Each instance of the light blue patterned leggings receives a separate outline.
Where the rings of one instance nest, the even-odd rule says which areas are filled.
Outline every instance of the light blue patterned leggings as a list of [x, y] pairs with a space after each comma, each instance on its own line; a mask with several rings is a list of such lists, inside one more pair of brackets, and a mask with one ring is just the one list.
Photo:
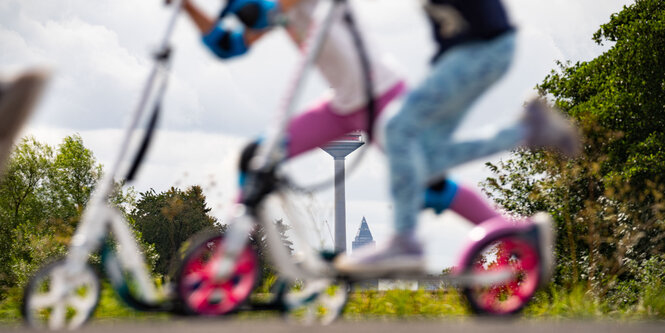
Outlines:
[[469, 43], [452, 48], [441, 56], [433, 66], [429, 76], [415, 89], [408, 95], [401, 109], [386, 125], [386, 151], [389, 163], [391, 192], [394, 202], [396, 233], [414, 232], [417, 216], [423, 205], [425, 188], [428, 181], [457, 165], [502, 151], [514, 148], [524, 137], [524, 127], [519, 123], [503, 129], [491, 138], [463, 141], [454, 141], [452, 135], [475, 101], [493, 84], [506, 73], [513, 57], [515, 45], [515, 32], [508, 32], [489, 41]]

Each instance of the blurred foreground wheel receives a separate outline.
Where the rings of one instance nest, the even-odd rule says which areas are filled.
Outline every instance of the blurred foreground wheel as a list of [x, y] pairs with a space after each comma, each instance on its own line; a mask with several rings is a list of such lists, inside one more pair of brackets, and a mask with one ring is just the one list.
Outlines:
[[224, 254], [224, 236], [216, 234], [205, 237], [199, 242], [194, 242], [184, 260], [177, 276], [177, 294], [179, 302], [185, 313], [211, 316], [228, 314], [234, 311], [247, 300], [259, 279], [259, 261], [256, 252], [250, 244], [240, 253], [234, 266], [233, 272], [229, 278], [222, 280], [215, 278], [215, 270]]
[[316, 324], [327, 325], [333, 322], [342, 315], [343, 310], [348, 300], [349, 294], [351, 287], [346, 281], [338, 281], [332, 282], [325, 279], [304, 282], [300, 290], [286, 293], [283, 301], [287, 306], [289, 310], [286, 314], [289, 321], [306, 325]]
[[508, 271], [512, 277], [502, 282], [491, 285], [471, 285], [463, 288], [463, 292], [466, 297], [472, 311], [477, 314], [502, 316], [515, 314], [521, 311], [531, 299], [537, 290], [541, 278], [539, 267], [540, 259], [538, 249], [532, 240], [526, 237], [513, 235], [509, 235], [496, 238], [479, 245], [471, 260], [464, 264], [464, 272], [474, 274], [480, 274], [494, 272]]
[[73, 329], [80, 327], [88, 320], [94, 311], [100, 299], [100, 281], [94, 270], [87, 263], [82, 271], [72, 275], [65, 271], [65, 260], [61, 259], [41, 268], [30, 280], [24, 291], [24, 295], [22, 307], [22, 312], [24, 319], [29, 326], [35, 328], [46, 328], [54, 330]]

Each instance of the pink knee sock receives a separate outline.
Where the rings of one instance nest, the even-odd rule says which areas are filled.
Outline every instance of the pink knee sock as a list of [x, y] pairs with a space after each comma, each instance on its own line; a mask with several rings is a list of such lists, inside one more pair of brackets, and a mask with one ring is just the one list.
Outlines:
[[454, 198], [450, 206], [451, 210], [473, 223], [477, 224], [494, 217], [502, 215], [492, 207], [491, 207], [487, 200], [475, 191], [464, 185], [458, 184], [458, 188]]

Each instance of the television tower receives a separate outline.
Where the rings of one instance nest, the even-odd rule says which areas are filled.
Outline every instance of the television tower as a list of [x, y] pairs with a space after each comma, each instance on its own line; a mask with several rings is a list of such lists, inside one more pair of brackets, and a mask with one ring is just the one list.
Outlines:
[[345, 135], [345, 136], [338, 140], [333, 141], [321, 148], [334, 158], [334, 180], [335, 184], [334, 189], [334, 217], [335, 221], [334, 242], [334, 250], [345, 253], [346, 251], [346, 221], [345, 198], [345, 158], [354, 151], [364, 144], [362, 136], [359, 132]]

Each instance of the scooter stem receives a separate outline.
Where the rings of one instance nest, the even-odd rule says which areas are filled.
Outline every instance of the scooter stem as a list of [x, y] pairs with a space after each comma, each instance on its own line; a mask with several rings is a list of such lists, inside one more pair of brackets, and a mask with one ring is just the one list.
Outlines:
[[215, 256], [219, 259], [213, 268], [214, 274], [214, 280], [217, 282], [226, 280], [234, 273], [234, 269], [239, 255], [245, 248], [249, 241], [249, 237], [251, 232], [254, 227], [254, 222], [244, 205], [239, 205], [236, 209], [237, 213], [224, 236], [226, 241], [216, 249]]

